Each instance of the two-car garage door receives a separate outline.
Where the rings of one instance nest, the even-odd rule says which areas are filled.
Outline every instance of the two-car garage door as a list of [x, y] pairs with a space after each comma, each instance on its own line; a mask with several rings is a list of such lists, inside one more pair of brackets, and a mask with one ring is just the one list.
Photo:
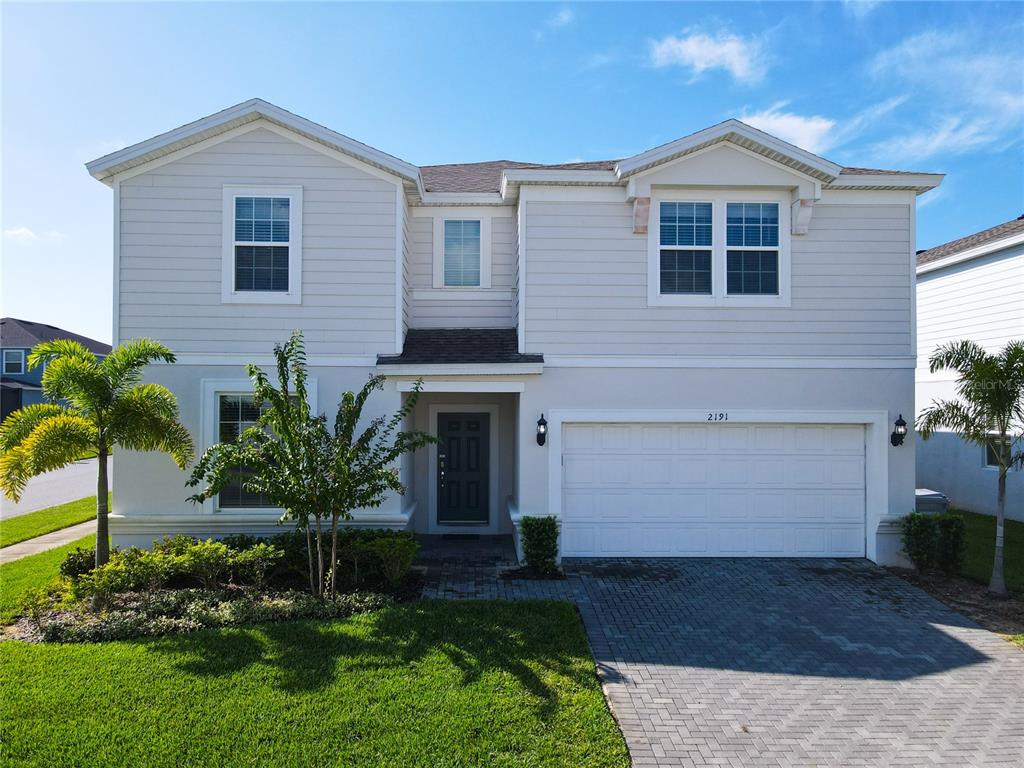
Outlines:
[[563, 423], [562, 535], [564, 556], [863, 556], [865, 552], [865, 434], [861, 425], [746, 424], [716, 423]]

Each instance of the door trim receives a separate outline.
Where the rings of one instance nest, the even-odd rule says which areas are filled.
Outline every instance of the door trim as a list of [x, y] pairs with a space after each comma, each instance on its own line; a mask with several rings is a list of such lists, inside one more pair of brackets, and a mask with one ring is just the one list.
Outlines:
[[[718, 404], [705, 410], [600, 410], [552, 409], [548, 415], [548, 514], [560, 519], [562, 503], [562, 426], [566, 423], [592, 422], [665, 423], [708, 423], [709, 412], [728, 411], [730, 423], [856, 424], [865, 426], [865, 529], [867, 558], [877, 563], [878, 557], [876, 532], [881, 521], [891, 516], [889, 509], [889, 446], [888, 439], [891, 416], [888, 412], [879, 410], [797, 411], [734, 409]], [[558, 551], [561, 555], [561, 538]]]
[[458, 533], [497, 534], [498, 528], [499, 442], [499, 405], [492, 403], [486, 404], [429, 404], [428, 413], [430, 434], [437, 435], [438, 416], [443, 413], [485, 413], [489, 415], [490, 426], [489, 445], [489, 497], [488, 501], [489, 519], [487, 525], [454, 525], [438, 523], [437, 495], [438, 445], [431, 445], [428, 451], [428, 480], [429, 502], [428, 533]]

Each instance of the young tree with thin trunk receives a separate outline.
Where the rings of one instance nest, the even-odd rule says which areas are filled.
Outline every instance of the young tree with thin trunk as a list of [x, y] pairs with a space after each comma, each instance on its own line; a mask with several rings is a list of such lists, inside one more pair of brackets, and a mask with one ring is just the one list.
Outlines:
[[941, 428], [951, 430], [965, 440], [988, 449], [996, 459], [998, 470], [995, 551], [989, 591], [1002, 595], [1006, 594], [1004, 575], [1004, 533], [1007, 473], [1012, 467], [1024, 465], [1024, 345], [1024, 341], [1011, 341], [999, 353], [991, 354], [974, 341], [958, 341], [940, 346], [930, 358], [930, 372], [952, 369], [958, 373], [956, 400], [940, 400], [923, 410], [917, 421], [917, 429], [925, 441]]
[[[353, 510], [380, 506], [389, 492], [405, 493], [395, 462], [403, 455], [436, 440], [426, 433], [400, 430], [418, 399], [419, 383], [391, 419], [382, 416], [372, 419], [360, 430], [363, 409], [370, 394], [383, 388], [383, 377], [373, 375], [359, 393], [343, 393], [332, 431], [323, 415], [313, 415], [308, 400], [306, 361], [302, 335], [296, 331], [287, 343], [274, 347], [278, 384], [274, 387], [265, 372], [251, 363], [246, 370], [252, 381], [254, 401], [266, 405], [256, 425], [243, 431], [235, 442], [216, 444], [207, 450], [194, 469], [188, 485], [205, 487], [189, 499], [199, 503], [217, 494], [243, 468], [242, 483], [247, 490], [264, 495], [272, 505], [284, 509], [282, 521], [291, 520], [306, 533], [311, 591], [318, 596], [335, 595], [338, 533], [340, 521], [351, 519]], [[325, 552], [329, 532], [330, 554]]]
[[115, 446], [128, 450], [167, 452], [182, 470], [193, 457], [193, 444], [189, 432], [179, 421], [176, 397], [162, 385], [141, 383], [143, 369], [154, 360], [172, 364], [176, 358], [166, 346], [145, 338], [126, 341], [102, 360], [78, 342], [62, 339], [38, 344], [27, 357], [29, 370], [45, 364], [41, 389], [49, 402], [25, 406], [9, 415], [0, 427], [0, 490], [17, 502], [30, 478], [68, 465], [91, 453], [98, 458], [96, 565], [103, 565], [109, 557], [108, 502], [108, 459]]

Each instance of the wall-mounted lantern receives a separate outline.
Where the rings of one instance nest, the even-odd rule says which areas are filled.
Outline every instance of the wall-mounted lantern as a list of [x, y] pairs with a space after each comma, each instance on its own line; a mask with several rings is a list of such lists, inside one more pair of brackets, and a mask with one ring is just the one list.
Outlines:
[[891, 435], [890, 440], [893, 447], [902, 445], [907, 432], [907, 423], [900, 414], [894, 423], [894, 430]]
[[544, 446], [546, 442], [547, 432], [547, 422], [542, 413], [537, 423], [536, 441], [539, 446]]

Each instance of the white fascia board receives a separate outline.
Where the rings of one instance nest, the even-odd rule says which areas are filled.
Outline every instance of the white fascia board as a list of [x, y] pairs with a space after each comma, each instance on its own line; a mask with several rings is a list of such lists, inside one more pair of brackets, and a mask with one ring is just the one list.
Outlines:
[[500, 206], [507, 205], [499, 193], [452, 193], [420, 192], [421, 206], [416, 207], [445, 206]]
[[945, 174], [937, 173], [922, 173], [920, 174], [841, 174], [834, 180], [826, 185], [826, 189], [905, 189], [914, 190], [918, 195], [937, 187], [942, 183]]
[[87, 169], [93, 177], [106, 183], [109, 178], [128, 168], [133, 161], [143, 158], [149, 160], [158, 155], [175, 151], [195, 137], [215, 133], [218, 128], [234, 126], [242, 122], [262, 117], [310, 137], [342, 152], [412, 181], [419, 181], [419, 169], [414, 165], [343, 135], [260, 99], [252, 99], [154, 137], [96, 159], [86, 164]]
[[508, 364], [378, 364], [376, 368], [377, 372], [387, 377], [444, 376], [489, 376], [534, 375], [541, 374], [544, 367], [542, 363], [512, 363]]
[[616, 166], [615, 173], [621, 178], [632, 174], [709, 142], [724, 138], [730, 134], [737, 134], [770, 150], [789, 157], [826, 175], [836, 177], [840, 175], [841, 166], [750, 126], [734, 118], [724, 122], [620, 161]]
[[923, 274], [973, 259], [988, 255], [1017, 245], [1024, 244], [1024, 231], [1008, 237], [986, 243], [916, 267], [917, 274]]
[[545, 368], [625, 368], [646, 369], [669, 368], [726, 369], [911, 369], [915, 367], [915, 357], [901, 357], [741, 357], [735, 356], [721, 357], [628, 356], [545, 355]]
[[506, 169], [502, 174], [500, 186], [500, 198], [507, 201], [514, 198], [518, 187], [523, 184], [540, 185], [552, 185], [556, 186], [567, 185], [575, 186], [582, 185], [617, 185], [622, 184], [614, 171], [598, 170], [520, 169]]

